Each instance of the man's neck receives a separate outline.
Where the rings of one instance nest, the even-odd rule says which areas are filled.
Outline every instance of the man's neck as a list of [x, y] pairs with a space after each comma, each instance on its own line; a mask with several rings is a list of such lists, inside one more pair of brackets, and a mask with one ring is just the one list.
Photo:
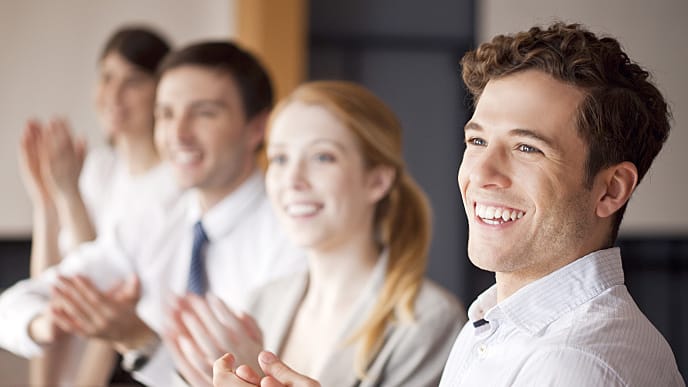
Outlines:
[[198, 196], [200, 204], [201, 214], [205, 214], [209, 211], [216, 205], [236, 191], [240, 187], [252, 176], [255, 171], [255, 166], [252, 166], [244, 171], [239, 178], [234, 179], [231, 184], [220, 187], [197, 188]]

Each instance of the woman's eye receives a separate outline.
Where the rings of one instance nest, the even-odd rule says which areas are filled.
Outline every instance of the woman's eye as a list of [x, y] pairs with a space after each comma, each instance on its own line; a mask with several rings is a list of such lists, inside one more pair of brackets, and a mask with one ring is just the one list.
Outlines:
[[542, 153], [538, 148], [525, 144], [521, 144], [517, 146], [517, 148], [520, 152], [527, 153]]
[[273, 155], [268, 158], [268, 162], [271, 164], [274, 164], [281, 165], [285, 163], [286, 163], [287, 159], [285, 155]]
[[319, 153], [315, 155], [315, 159], [319, 162], [324, 162], [328, 163], [330, 162], [334, 162], [335, 160], [334, 156], [328, 153]]

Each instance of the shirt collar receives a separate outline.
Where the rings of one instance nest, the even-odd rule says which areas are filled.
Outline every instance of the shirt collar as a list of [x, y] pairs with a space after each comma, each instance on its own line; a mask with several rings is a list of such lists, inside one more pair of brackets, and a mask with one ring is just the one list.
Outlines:
[[468, 315], [472, 322], [483, 318], [488, 321], [502, 317], [507, 319], [518, 328], [534, 336], [551, 323], [563, 315], [595, 297], [610, 287], [624, 284], [624, 278], [619, 248], [611, 248], [591, 253], [553, 272], [548, 275], [525, 286], [497, 305], [496, 284], [479, 296], [469, 309]]
[[197, 191], [187, 213], [187, 220], [190, 225], [201, 219], [205, 231], [210, 241], [217, 240], [231, 231], [245, 216], [246, 211], [254, 207], [257, 200], [264, 197], [265, 191], [263, 178], [261, 173], [256, 170], [251, 176], [247, 179], [236, 189], [219, 202], [212, 207], [201, 216], [200, 197], [199, 199]]

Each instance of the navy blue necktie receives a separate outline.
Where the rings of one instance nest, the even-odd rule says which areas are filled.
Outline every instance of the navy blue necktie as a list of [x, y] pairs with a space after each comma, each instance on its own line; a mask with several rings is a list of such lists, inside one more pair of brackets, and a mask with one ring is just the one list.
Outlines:
[[207, 275], [205, 267], [205, 251], [209, 240], [202, 225], [201, 221], [197, 221], [194, 226], [194, 235], [191, 260], [188, 278], [187, 291], [199, 295], [205, 295], [207, 288]]

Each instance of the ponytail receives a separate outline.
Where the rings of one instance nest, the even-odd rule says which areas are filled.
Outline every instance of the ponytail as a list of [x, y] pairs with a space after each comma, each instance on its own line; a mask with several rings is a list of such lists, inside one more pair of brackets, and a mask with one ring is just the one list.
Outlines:
[[427, 262], [427, 257], [431, 235], [431, 211], [425, 194], [412, 177], [403, 173], [385, 198], [377, 205], [376, 224], [379, 230], [382, 243], [387, 246], [389, 258], [384, 284], [376, 304], [367, 320], [349, 341], [352, 342], [359, 341], [354, 366], [359, 377], [364, 378], [367, 368], [378, 352], [384, 340], [385, 330], [388, 325], [396, 322], [409, 323], [414, 320], [414, 303], [422, 285]]

